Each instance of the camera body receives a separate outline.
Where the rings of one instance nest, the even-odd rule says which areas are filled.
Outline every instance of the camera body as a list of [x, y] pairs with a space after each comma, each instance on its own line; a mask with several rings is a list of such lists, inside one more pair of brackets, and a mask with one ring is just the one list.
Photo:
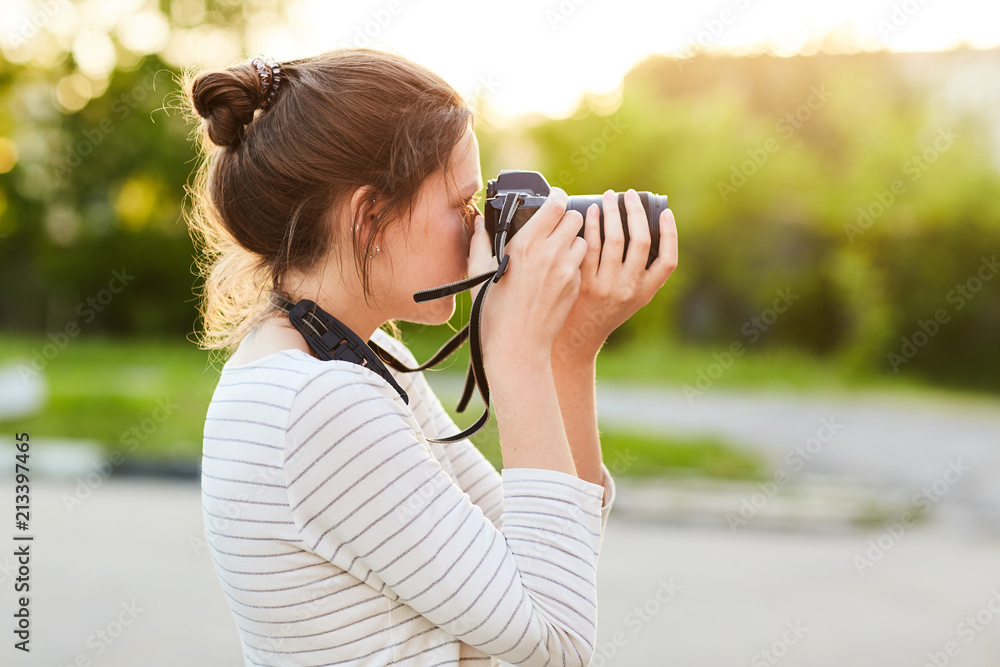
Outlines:
[[[490, 236], [495, 256], [502, 209], [507, 193], [519, 194], [521, 201], [516, 210], [507, 231], [508, 240], [518, 231], [544, 202], [550, 193], [550, 187], [543, 175], [535, 171], [502, 170], [496, 179], [488, 180], [484, 212], [485, 229]], [[667, 207], [667, 196], [643, 191], [638, 194], [646, 214], [646, 221], [649, 227], [651, 242], [646, 268], [650, 266], [658, 255], [659, 239], [659, 216]], [[595, 202], [598, 206], [601, 243], [605, 242], [602, 195], [575, 195], [568, 197], [567, 210], [576, 210], [585, 218], [588, 207]], [[617, 193], [619, 211], [624, 233], [623, 261], [628, 248], [629, 234], [624, 193]], [[578, 236], [583, 237], [585, 226], [581, 226]]]

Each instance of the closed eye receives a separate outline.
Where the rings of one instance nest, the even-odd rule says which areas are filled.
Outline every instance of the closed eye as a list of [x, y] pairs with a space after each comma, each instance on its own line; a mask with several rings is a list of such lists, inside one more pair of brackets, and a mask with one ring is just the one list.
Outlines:
[[460, 206], [464, 217], [467, 223], [471, 225], [477, 215], [481, 215], [481, 212], [476, 205], [479, 199], [478, 195], [474, 195], [463, 202]]

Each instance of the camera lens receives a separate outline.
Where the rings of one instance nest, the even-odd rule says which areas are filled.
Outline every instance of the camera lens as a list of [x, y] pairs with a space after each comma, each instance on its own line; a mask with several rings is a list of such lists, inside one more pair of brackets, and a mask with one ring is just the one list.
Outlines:
[[[646, 264], [647, 269], [658, 256], [659, 238], [659, 219], [662, 212], [668, 208], [668, 196], [654, 194], [647, 191], [637, 192], [646, 214], [646, 219], [650, 232], [651, 243]], [[591, 204], [597, 204], [599, 208], [599, 223], [602, 245], [605, 240], [603, 199], [603, 195], [575, 195], [568, 198], [567, 210], [573, 210], [577, 211], [586, 218], [586, 212]], [[627, 250], [630, 236], [628, 226], [627, 210], [625, 204], [625, 193], [617, 193], [618, 206], [624, 234], [623, 262]], [[582, 226], [578, 235], [583, 237], [585, 230]]]
[[[542, 174], [534, 171], [502, 170], [497, 178], [488, 182], [484, 213], [485, 228], [493, 242], [493, 255], [498, 253], [500, 219], [505, 201], [510, 201], [510, 195], [517, 194], [518, 198], [507, 228], [508, 240], [528, 221], [543, 204], [551, 189]], [[646, 264], [647, 269], [658, 255], [659, 243], [659, 217], [668, 207], [667, 195], [659, 195], [646, 191], [637, 193], [646, 215], [646, 220], [650, 233], [651, 242]], [[585, 217], [587, 209], [591, 204], [598, 204], [600, 235], [602, 245], [605, 239], [603, 201], [603, 195], [576, 195], [568, 197], [566, 210], [575, 210]], [[623, 260], [627, 251], [629, 240], [628, 217], [623, 193], [616, 193], [624, 239]], [[578, 235], [583, 237], [585, 225], [582, 225]]]

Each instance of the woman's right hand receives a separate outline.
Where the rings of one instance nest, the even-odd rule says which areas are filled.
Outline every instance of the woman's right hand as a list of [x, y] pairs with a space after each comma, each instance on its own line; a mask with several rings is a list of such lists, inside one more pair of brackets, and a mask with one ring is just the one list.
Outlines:
[[[582, 215], [575, 211], [566, 211], [568, 196], [562, 189], [553, 187], [544, 203], [507, 243], [506, 252], [509, 256], [507, 269], [499, 281], [489, 287], [482, 314], [481, 333], [484, 361], [489, 375], [493, 367], [520, 368], [519, 362], [528, 363], [551, 357], [553, 343], [577, 297], [581, 279], [580, 267], [587, 250], [587, 242], [577, 234], [583, 225]], [[490, 252], [491, 242], [484, 228], [482, 218], [478, 215], [470, 252], [471, 257]]]

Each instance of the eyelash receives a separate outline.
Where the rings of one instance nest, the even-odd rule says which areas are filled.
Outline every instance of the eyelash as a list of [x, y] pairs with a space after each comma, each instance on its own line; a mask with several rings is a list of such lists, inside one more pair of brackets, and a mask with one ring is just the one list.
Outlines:
[[[478, 205], [479, 199], [478, 195], [465, 200], [459, 207], [465, 217], [467, 222], [471, 223], [475, 216], [479, 214]], [[475, 208], [475, 213], [470, 212], [470, 208]], [[471, 217], [468, 216], [472, 213]]]

